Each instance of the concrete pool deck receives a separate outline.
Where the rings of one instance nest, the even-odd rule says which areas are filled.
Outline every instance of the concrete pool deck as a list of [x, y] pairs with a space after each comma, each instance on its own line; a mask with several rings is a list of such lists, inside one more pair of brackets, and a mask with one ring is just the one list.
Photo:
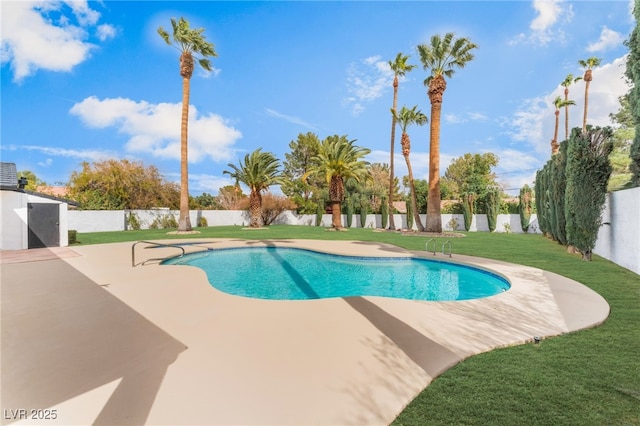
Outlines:
[[[53, 249], [28, 250], [21, 253], [2, 252], [2, 424], [299, 425], [387, 425], [435, 377], [467, 357], [499, 347], [513, 345], [598, 325], [608, 317], [610, 307], [601, 296], [579, 283], [540, 269], [454, 254], [452, 260], [494, 270], [511, 280], [512, 289], [496, 296], [472, 301], [428, 302], [372, 297], [357, 297], [302, 301], [273, 301], [244, 298], [225, 294], [210, 286], [204, 272], [194, 267], [152, 263], [132, 268], [132, 242]], [[184, 249], [189, 252], [212, 248], [270, 245], [307, 248], [325, 252], [366, 256], [414, 256], [433, 258], [433, 254], [409, 251], [383, 243], [354, 241], [190, 239]], [[144, 249], [142, 244], [136, 247], [136, 262], [177, 253], [175, 248]], [[56, 419], [33, 421], [31, 409], [50, 415], [55, 410]], [[435, 259], [449, 261], [440, 254]]]

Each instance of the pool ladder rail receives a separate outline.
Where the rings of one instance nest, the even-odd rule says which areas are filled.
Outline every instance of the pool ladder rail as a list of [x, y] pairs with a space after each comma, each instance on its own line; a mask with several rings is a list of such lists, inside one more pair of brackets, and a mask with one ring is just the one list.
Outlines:
[[[448, 240], [442, 243], [441, 250], [442, 254], [446, 256], [452, 257], [452, 244], [450, 240]], [[433, 237], [426, 242], [425, 247], [425, 251], [433, 253], [434, 257], [437, 254], [436, 249], [436, 241]], [[432, 249], [429, 248], [432, 247]]]
[[180, 249], [181, 251], [180, 255], [177, 257], [181, 257], [185, 255], [185, 248], [178, 244], [166, 243], [161, 243], [149, 241], [138, 241], [133, 244], [131, 249], [132, 251], [132, 267], [141, 266], [139, 265], [144, 265], [148, 262], [155, 261], [161, 261], [166, 259], [168, 257], [156, 258], [152, 258], [148, 259], [136, 264], [135, 259], [135, 247], [139, 244], [145, 244], [150, 245], [156, 247], [170, 247]]

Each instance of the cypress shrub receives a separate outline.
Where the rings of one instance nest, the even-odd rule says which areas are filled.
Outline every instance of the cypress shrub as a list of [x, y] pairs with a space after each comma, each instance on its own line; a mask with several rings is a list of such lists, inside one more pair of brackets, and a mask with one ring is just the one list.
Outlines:
[[462, 198], [462, 202], [464, 221], [464, 226], [466, 231], [469, 231], [470, 229], [474, 213], [475, 193], [471, 192], [469, 193], [463, 194]]
[[381, 225], [382, 229], [386, 229], [388, 223], [389, 213], [388, 198], [386, 197], [382, 197], [381, 202]]
[[348, 197], [346, 201], [346, 218], [347, 228], [351, 228], [353, 220], [354, 209], [352, 197]]
[[588, 126], [586, 131], [573, 131], [567, 151], [565, 206], [567, 241], [581, 251], [583, 260], [591, 261], [591, 253], [594, 247], [602, 220], [601, 214], [604, 206], [608, 180], [612, 170], [608, 157], [613, 148], [612, 129], [608, 127], [601, 128]]
[[316, 218], [315, 222], [316, 226], [320, 226], [322, 222], [322, 218], [324, 213], [325, 213], [325, 204], [324, 199], [319, 199], [318, 201], [316, 213]]
[[532, 203], [533, 193], [531, 188], [526, 184], [520, 189], [519, 197], [518, 212], [519, 213], [522, 230], [526, 233], [528, 231], [532, 209]]
[[364, 197], [361, 201], [360, 206], [360, 224], [362, 228], [365, 228], [368, 211], [368, 203], [367, 201]]
[[408, 229], [411, 230], [413, 229], [414, 220], [413, 207], [410, 197], [407, 201], [406, 206], [407, 226]]
[[[555, 233], [554, 237], [560, 244], [567, 245], [566, 228], [565, 203], [566, 179], [566, 165], [568, 141], [563, 141], [560, 144], [558, 153], [553, 157], [553, 172], [551, 193], [552, 197], [551, 201], [554, 207], [554, 218], [555, 222], [554, 229]], [[576, 128], [572, 131], [580, 131], [580, 128]]]
[[534, 201], [536, 207], [538, 226], [540, 230], [544, 235], [545, 231], [544, 215], [543, 206], [543, 181], [542, 177], [543, 173], [543, 169], [541, 169], [536, 172], [536, 177], [534, 187], [535, 197]]
[[496, 228], [497, 222], [497, 218], [500, 207], [500, 190], [493, 188], [488, 191], [486, 196], [487, 206], [487, 216], [489, 231], [494, 232]]

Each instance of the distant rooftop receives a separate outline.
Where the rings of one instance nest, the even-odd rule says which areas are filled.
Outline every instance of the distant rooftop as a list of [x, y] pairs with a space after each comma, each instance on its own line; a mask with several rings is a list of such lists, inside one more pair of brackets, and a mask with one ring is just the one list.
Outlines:
[[0, 162], [0, 189], [7, 190], [14, 190], [18, 189], [18, 181], [16, 167], [16, 163]]

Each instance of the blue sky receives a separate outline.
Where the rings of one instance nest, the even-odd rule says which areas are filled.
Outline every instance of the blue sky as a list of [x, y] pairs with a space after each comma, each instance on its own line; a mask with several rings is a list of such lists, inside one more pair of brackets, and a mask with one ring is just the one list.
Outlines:
[[[393, 76], [386, 64], [400, 52], [411, 55], [409, 62], [418, 66], [400, 82], [399, 105], [416, 106], [429, 116], [430, 106], [423, 83], [428, 74], [421, 66], [415, 46], [428, 42], [432, 35], [452, 32], [477, 44], [475, 59], [449, 79], [442, 107], [441, 173], [453, 159], [467, 153], [495, 152], [501, 160], [495, 171], [505, 189], [516, 189], [533, 181], [535, 171], [548, 160], [554, 125], [553, 99], [563, 93], [560, 84], [568, 73], [583, 75], [577, 60], [595, 56], [603, 60], [593, 74], [589, 95], [589, 124], [610, 125], [609, 114], [618, 111], [618, 98], [629, 90], [623, 77], [628, 49], [623, 45], [634, 26], [631, 1], [464, 1], [350, 2], [256, 2], [172, 1], [34, 2], [1, 1], [1, 160], [16, 163], [18, 170], [30, 170], [49, 184], [65, 183], [82, 162], [125, 158], [156, 166], [168, 180], [179, 181], [179, 139], [181, 88], [177, 50], [165, 44], [155, 31], [161, 25], [170, 31], [170, 17], [185, 17], [193, 27], [202, 27], [218, 53], [211, 74], [198, 69], [191, 80], [190, 151], [190, 193], [217, 193], [220, 187], [232, 183], [222, 171], [259, 146], [282, 159], [299, 133], [315, 132], [321, 139], [334, 134], [345, 135], [372, 150], [368, 161], [389, 163], [389, 154]], [[414, 176], [427, 179], [429, 125], [410, 127]], [[570, 110], [570, 127], [582, 125], [584, 82], [571, 85], [569, 97], [577, 102]], [[395, 159], [398, 176], [407, 173], [400, 151], [398, 130]], [[562, 113], [559, 140], [565, 138]]]

